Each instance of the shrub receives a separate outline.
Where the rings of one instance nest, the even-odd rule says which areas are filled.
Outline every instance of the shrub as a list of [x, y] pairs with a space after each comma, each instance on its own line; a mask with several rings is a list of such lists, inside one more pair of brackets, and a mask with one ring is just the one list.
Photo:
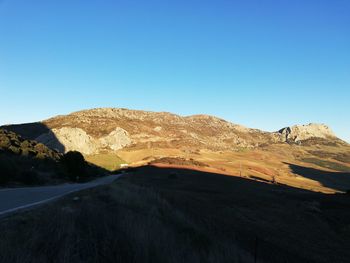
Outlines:
[[87, 174], [85, 174], [86, 170], [86, 164], [85, 160], [83, 156], [80, 152], [76, 151], [70, 151], [61, 157], [60, 161], [64, 169], [68, 176], [71, 180], [76, 180], [81, 177], [83, 177]]
[[36, 155], [36, 158], [42, 160], [44, 160], [49, 157], [44, 153], [40, 152], [39, 151]]
[[11, 145], [8, 149], [14, 153], [15, 154], [21, 154], [22, 152], [22, 151], [19, 147]]
[[6, 149], [10, 147], [11, 145], [10, 139], [6, 137], [2, 136], [1, 138], [0, 136], [0, 147]]
[[0, 184], [4, 184], [8, 182], [12, 179], [17, 176], [18, 171], [17, 167], [14, 161], [10, 158], [2, 154], [0, 156]]
[[40, 183], [40, 179], [37, 172], [33, 170], [25, 170], [20, 173], [19, 181], [25, 184], [30, 185], [36, 184]]

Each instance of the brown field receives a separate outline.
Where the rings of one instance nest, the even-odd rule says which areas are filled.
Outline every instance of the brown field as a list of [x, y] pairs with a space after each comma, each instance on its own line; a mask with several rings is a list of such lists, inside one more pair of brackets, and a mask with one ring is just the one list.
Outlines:
[[[223, 174], [248, 178], [256, 180], [273, 181], [283, 184], [308, 190], [327, 193], [343, 192], [350, 189], [350, 175], [346, 176], [350, 171], [350, 160], [344, 159], [347, 155], [347, 151], [341, 148], [326, 146], [322, 146], [328, 154], [327, 158], [320, 156], [320, 152], [316, 152], [318, 156], [312, 154], [316, 146], [301, 146], [280, 144], [258, 149], [246, 149], [243, 151], [220, 151], [216, 152], [208, 150], [204, 150], [172, 149], [162, 148], [156, 149], [122, 150], [118, 152], [118, 156], [134, 166], [138, 166], [147, 164], [161, 158], [168, 157], [191, 159], [208, 165], [209, 167], [201, 170], [206, 171], [223, 173]], [[321, 180], [316, 175], [322, 172], [330, 172]], [[343, 162], [329, 157], [339, 158], [342, 157]], [[303, 170], [296, 167], [304, 167], [307, 168]], [[199, 168], [194, 166], [188, 168]]]
[[84, 156], [86, 160], [87, 161], [103, 168], [109, 171], [114, 171], [120, 168], [120, 164], [122, 164], [126, 162], [120, 158], [117, 154], [109, 153], [100, 153], [102, 154], [88, 155]]

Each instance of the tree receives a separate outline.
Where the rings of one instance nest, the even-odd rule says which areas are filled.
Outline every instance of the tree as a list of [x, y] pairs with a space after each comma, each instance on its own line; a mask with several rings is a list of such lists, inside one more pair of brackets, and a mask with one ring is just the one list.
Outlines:
[[86, 165], [87, 165], [83, 156], [80, 152], [76, 151], [70, 151], [61, 157], [60, 161], [64, 169], [68, 176], [71, 180], [77, 180], [82, 177], [86, 176]]
[[18, 170], [16, 165], [13, 160], [4, 154], [1, 154], [0, 152], [0, 184], [5, 184], [16, 177]]

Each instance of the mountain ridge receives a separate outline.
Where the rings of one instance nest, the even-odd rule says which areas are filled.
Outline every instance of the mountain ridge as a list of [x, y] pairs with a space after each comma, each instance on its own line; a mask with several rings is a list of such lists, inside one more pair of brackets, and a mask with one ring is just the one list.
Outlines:
[[136, 110], [131, 110], [123, 108], [93, 108], [95, 109], [81, 110], [65, 115], [59, 115], [37, 123], [43, 127], [35, 127], [35, 124], [26, 124], [12, 125], [3, 127], [35, 140], [60, 151], [78, 150], [85, 154], [92, 154], [102, 152], [113, 152], [125, 148], [149, 148], [153, 147], [164, 148], [185, 148], [219, 150], [236, 150], [242, 148], [255, 148], [267, 145], [282, 143], [296, 143], [300, 144], [309, 139], [318, 138], [317, 143], [333, 142], [337, 144], [345, 143], [334, 135], [330, 128], [323, 124], [296, 125], [283, 128], [275, 132], [268, 132], [239, 125], [215, 116], [203, 114], [184, 116], [167, 112], [160, 112]]

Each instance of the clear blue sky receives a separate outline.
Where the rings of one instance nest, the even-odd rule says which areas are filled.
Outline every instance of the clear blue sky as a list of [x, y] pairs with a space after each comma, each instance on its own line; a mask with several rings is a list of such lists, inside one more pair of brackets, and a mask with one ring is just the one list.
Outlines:
[[168, 111], [184, 115], [203, 113], [215, 115], [246, 126], [272, 131], [282, 127], [299, 123], [319, 122], [329, 124], [342, 139], [350, 140], [350, 1], [346, 0], [243, 0], [239, 1], [209, 0], [173, 0], [112, 1], [64, 0], [51, 1], [43, 0], [0, 0], [0, 124], [36, 121], [55, 115], [93, 107], [120, 107], [158, 111]]

